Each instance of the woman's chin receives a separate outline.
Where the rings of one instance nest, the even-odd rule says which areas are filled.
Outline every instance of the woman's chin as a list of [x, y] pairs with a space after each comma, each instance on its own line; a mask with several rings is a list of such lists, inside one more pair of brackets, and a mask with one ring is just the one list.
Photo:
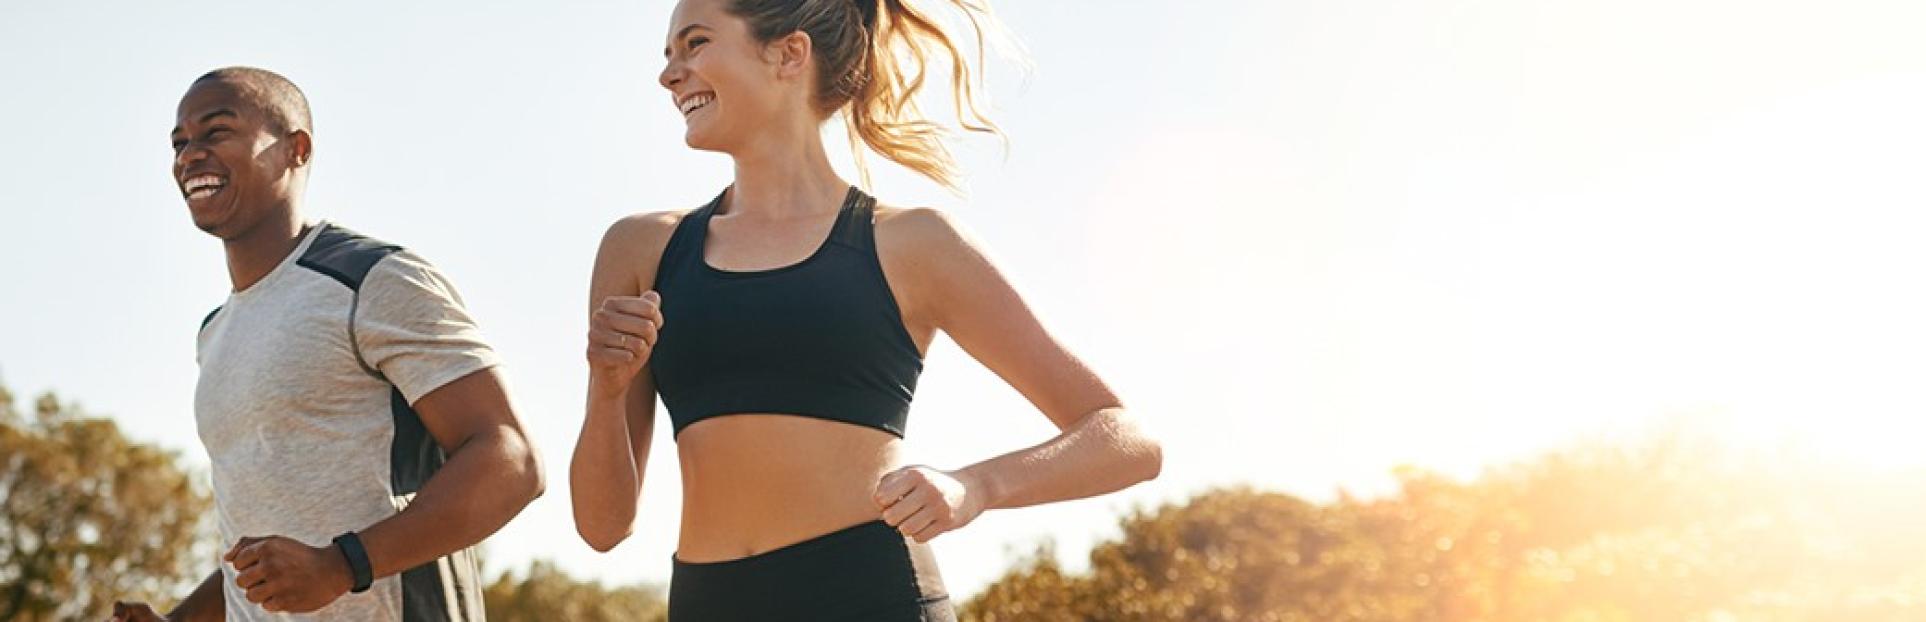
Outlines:
[[692, 149], [704, 151], [725, 151], [721, 143], [705, 133], [697, 131], [697, 129], [692, 127], [685, 134], [685, 144]]

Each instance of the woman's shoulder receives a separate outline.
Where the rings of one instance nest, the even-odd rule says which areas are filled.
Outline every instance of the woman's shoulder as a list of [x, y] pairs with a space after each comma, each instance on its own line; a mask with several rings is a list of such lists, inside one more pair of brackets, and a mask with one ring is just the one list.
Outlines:
[[678, 209], [631, 214], [618, 219], [608, 227], [602, 239], [598, 253], [597, 270], [632, 274], [645, 282], [652, 282], [659, 261], [679, 224], [696, 209]]
[[944, 255], [971, 249], [976, 245], [964, 225], [953, 215], [944, 210], [928, 207], [898, 207], [878, 204], [875, 209], [874, 224], [878, 247], [918, 257], [938, 258]]
[[876, 203], [876, 251], [911, 260], [920, 266], [941, 266], [962, 260], [968, 260], [983, 253], [974, 236], [955, 214], [934, 208], [901, 208]]
[[605, 245], [609, 242], [622, 242], [628, 245], [657, 241], [665, 243], [683, 219], [696, 209], [679, 209], [631, 214], [618, 219], [608, 227], [604, 237]]

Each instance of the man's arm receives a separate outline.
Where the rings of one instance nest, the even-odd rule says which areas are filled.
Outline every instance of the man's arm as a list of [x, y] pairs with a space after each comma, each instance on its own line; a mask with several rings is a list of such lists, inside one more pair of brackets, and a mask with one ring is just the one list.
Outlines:
[[470, 374], [424, 396], [414, 406], [424, 424], [448, 455], [447, 461], [423, 486], [407, 509], [360, 532], [376, 578], [397, 573], [473, 545], [498, 530], [545, 490], [545, 479], [539, 457], [522, 430], [494, 367]]
[[217, 569], [199, 585], [171, 611], [163, 618], [147, 604], [138, 602], [132, 603], [115, 601], [110, 622], [221, 622], [225, 620], [225, 605], [222, 582], [222, 572]]
[[[473, 545], [493, 533], [544, 491], [544, 479], [539, 458], [520, 427], [496, 370], [492, 366], [450, 382], [415, 401], [414, 408], [449, 458], [423, 486], [406, 509], [359, 532], [376, 579], [392, 575]], [[353, 580], [345, 557], [332, 546], [310, 547], [282, 536], [260, 539], [244, 538], [227, 556], [237, 570], [236, 584], [246, 590], [246, 597], [269, 611], [312, 612], [346, 593]]]
[[[358, 353], [408, 400], [425, 428], [446, 455], [446, 462], [424, 483], [404, 510], [357, 532], [375, 579], [386, 577], [473, 545], [496, 531], [544, 490], [541, 462], [518, 422], [496, 364], [496, 358], [446, 278], [423, 260], [404, 251], [388, 255], [372, 268], [360, 288], [361, 299], [351, 329]], [[269, 611], [310, 611], [324, 606], [349, 590], [353, 580], [346, 556], [332, 545], [311, 547], [285, 537], [243, 538], [227, 556], [237, 571], [236, 581], [249, 599]]]
[[217, 568], [171, 611], [166, 615], [169, 622], [223, 622], [226, 617], [222, 580], [224, 574]]

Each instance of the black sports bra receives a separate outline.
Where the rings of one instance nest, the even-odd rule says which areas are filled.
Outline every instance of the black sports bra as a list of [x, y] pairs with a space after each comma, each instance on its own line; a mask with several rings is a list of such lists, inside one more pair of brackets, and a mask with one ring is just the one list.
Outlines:
[[662, 254], [654, 287], [661, 296], [664, 325], [650, 358], [653, 378], [678, 435], [688, 425], [707, 418], [736, 413], [780, 413], [839, 421], [879, 429], [899, 437], [904, 435], [907, 412], [922, 365], [922, 356], [905, 328], [875, 251], [873, 217], [874, 199], [851, 186], [828, 237], [811, 256], [793, 265], [762, 271], [723, 271], [708, 265], [703, 256], [708, 225], [727, 192], [681, 220]]

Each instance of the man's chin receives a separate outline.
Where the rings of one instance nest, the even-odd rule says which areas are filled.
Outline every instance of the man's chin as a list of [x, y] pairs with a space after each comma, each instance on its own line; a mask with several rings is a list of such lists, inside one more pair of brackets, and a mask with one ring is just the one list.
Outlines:
[[228, 200], [209, 205], [189, 205], [190, 218], [195, 226], [202, 231], [215, 237], [225, 240], [232, 239], [244, 227], [238, 226], [238, 207]]
[[207, 214], [197, 211], [190, 211], [190, 218], [195, 227], [208, 234], [218, 237], [222, 237], [221, 232], [222, 226], [228, 221], [227, 214]]

